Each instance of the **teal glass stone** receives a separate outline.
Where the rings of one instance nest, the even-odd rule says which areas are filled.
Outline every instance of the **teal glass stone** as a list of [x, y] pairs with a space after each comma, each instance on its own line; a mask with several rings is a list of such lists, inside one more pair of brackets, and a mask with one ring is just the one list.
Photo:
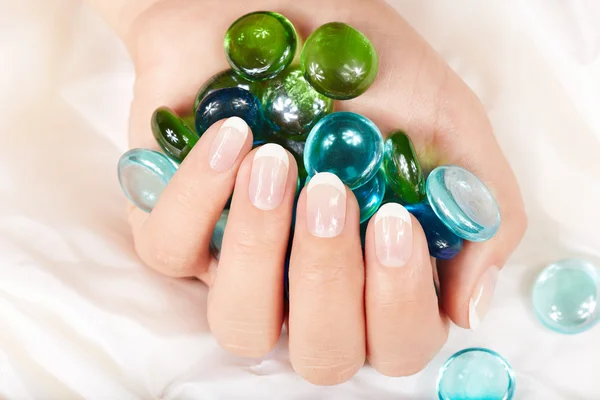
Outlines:
[[187, 155], [198, 141], [199, 137], [194, 131], [190, 130], [186, 124], [174, 111], [167, 107], [159, 107], [153, 114], [151, 118], [151, 128], [154, 136], [157, 142], [165, 153], [178, 163], [184, 160]]
[[489, 239], [495, 235], [500, 226], [500, 214], [497, 202], [486, 186], [472, 173], [461, 167], [453, 165], [436, 167], [428, 177], [426, 183], [427, 197], [434, 211], [440, 220], [453, 232], [458, 236], [469, 241], [481, 242]]
[[330, 99], [314, 90], [306, 80], [300, 68], [296, 66], [291, 66], [274, 79], [267, 82], [261, 98], [265, 116], [276, 133], [296, 140], [305, 140], [312, 127], [323, 117], [333, 111], [333, 100]]
[[313, 127], [307, 139], [304, 154], [304, 164], [309, 176], [322, 172], [330, 172], [336, 175], [351, 189], [358, 188], [373, 178], [380, 168], [383, 156], [383, 141], [380, 131], [374, 123], [364, 116], [350, 112], [335, 112], [324, 117]]
[[409, 204], [404, 207], [418, 220], [425, 234], [430, 255], [437, 259], [448, 260], [456, 257], [463, 247], [463, 240], [448, 229], [439, 219], [432, 209], [429, 203], [425, 202], [417, 204]]
[[132, 149], [123, 154], [120, 158], [118, 164], [118, 176], [121, 187], [128, 199], [138, 208], [146, 212], [151, 212], [158, 201], [160, 196], [170, 180], [177, 170], [177, 165], [164, 154], [153, 150], [143, 149]]
[[379, 208], [382, 203], [383, 198], [385, 194], [386, 186], [385, 173], [381, 168], [373, 178], [363, 185], [353, 190], [353, 192], [358, 202], [360, 210], [360, 223], [367, 221]]
[[458, 352], [449, 358], [439, 371], [437, 383], [438, 400], [512, 400], [517, 386], [513, 370], [509, 363], [497, 353], [491, 350], [483, 348], [468, 348]]
[[221, 213], [212, 234], [210, 244], [210, 250], [217, 260], [219, 260], [221, 251], [225, 228], [227, 223], [229, 212], [228, 208]]
[[543, 269], [535, 281], [532, 292], [532, 303], [535, 314], [546, 327], [556, 332], [566, 334], [574, 334], [583, 332], [594, 326], [600, 319], [600, 312], [598, 306], [598, 298], [600, 294], [600, 270], [593, 264], [587, 261], [578, 259], [567, 259], [552, 263]]
[[194, 103], [193, 112], [195, 113], [200, 103], [206, 96], [214, 91], [219, 89], [237, 87], [249, 91], [260, 98], [262, 91], [262, 86], [260, 82], [251, 81], [244, 78], [231, 69], [228, 69], [220, 72], [212, 77], [198, 90]]

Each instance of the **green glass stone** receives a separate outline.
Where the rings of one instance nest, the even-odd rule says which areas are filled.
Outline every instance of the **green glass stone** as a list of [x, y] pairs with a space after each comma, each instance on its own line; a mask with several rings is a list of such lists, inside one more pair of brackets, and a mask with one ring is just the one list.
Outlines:
[[315, 91], [305, 78], [299, 66], [293, 66], [286, 70], [276, 78], [268, 82], [263, 93], [261, 100], [265, 114], [273, 128], [279, 134], [298, 140], [305, 140], [312, 127], [323, 117], [333, 111], [333, 100]]
[[288, 67], [294, 59], [298, 43], [297, 35], [294, 27], [290, 21], [280, 14], [272, 12], [255, 12], [243, 16], [234, 22], [227, 31], [224, 42], [227, 59], [233, 70], [249, 80], [260, 80], [271, 79]]
[[184, 121], [172, 110], [167, 107], [159, 107], [153, 114], [151, 120], [151, 126], [154, 136], [158, 143], [165, 153], [177, 162], [181, 162], [185, 158], [192, 148], [197, 142], [199, 138], [197, 134], [188, 128]]
[[377, 76], [378, 68], [378, 58], [375, 48], [366, 36], [351, 26], [340, 22], [333, 22], [321, 26], [308, 37], [301, 53], [301, 65], [307, 80], [317, 91], [331, 98], [342, 100], [354, 98], [365, 92], [372, 84]]
[[422, 202], [426, 198], [425, 183], [425, 179], [420, 165], [412, 143], [407, 134], [401, 131], [396, 131], [391, 134], [384, 144], [384, 152], [383, 165], [385, 170], [388, 183], [403, 204], [414, 204]]
[[260, 98], [261, 90], [261, 86], [260, 82], [253, 82], [246, 79], [237, 74], [234, 70], [229, 69], [220, 72], [209, 79], [198, 91], [195, 99], [193, 112], [195, 112], [200, 102], [209, 94], [216, 90], [226, 88], [238, 87], [249, 91]]

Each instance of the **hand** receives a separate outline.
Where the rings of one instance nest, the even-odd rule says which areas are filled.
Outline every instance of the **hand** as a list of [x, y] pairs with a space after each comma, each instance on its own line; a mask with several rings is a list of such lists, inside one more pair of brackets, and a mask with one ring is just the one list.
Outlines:
[[[392, 376], [410, 375], [422, 369], [447, 340], [447, 316], [460, 327], [473, 328], [483, 317], [493, 292], [495, 271], [502, 267], [525, 233], [526, 219], [517, 182], [493, 135], [492, 128], [478, 99], [444, 62], [387, 3], [379, 0], [243, 0], [215, 1], [167, 0], [156, 3], [138, 17], [125, 38], [135, 63], [137, 76], [131, 112], [130, 147], [157, 148], [149, 128], [150, 115], [163, 104], [184, 113], [190, 110], [197, 89], [214, 74], [228, 67], [222, 46], [225, 30], [237, 17], [254, 10], [274, 10], [290, 18], [303, 38], [323, 23], [341, 20], [366, 33], [379, 52], [380, 70], [376, 82], [363, 96], [337, 104], [344, 110], [358, 112], [372, 119], [384, 133], [401, 128], [410, 134], [425, 170], [441, 164], [462, 165], [482, 179], [494, 194], [501, 208], [502, 226], [492, 241], [466, 244], [458, 258], [438, 263], [440, 291], [439, 303], [433, 283], [435, 274], [421, 227], [415, 218], [395, 219], [399, 229], [405, 229], [407, 239], [396, 259], [385, 261], [376, 256], [377, 215], [370, 221], [364, 261], [360, 250], [358, 206], [351, 192], [330, 176], [308, 190], [304, 187], [299, 200], [290, 270], [289, 335], [290, 359], [295, 370], [314, 384], [334, 384], [350, 379], [367, 360], [381, 373]], [[242, 356], [259, 357], [269, 352], [279, 338], [284, 318], [283, 269], [298, 169], [293, 158], [278, 147], [251, 150], [252, 133], [237, 119], [216, 123], [206, 132], [180, 167], [151, 215], [130, 207], [136, 251], [147, 265], [171, 277], [198, 277], [209, 285], [208, 321], [214, 336], [225, 349]], [[208, 250], [212, 230], [234, 186], [235, 190], [219, 266]], [[315, 210], [338, 217], [337, 236], [324, 238], [315, 233]], [[272, 171], [266, 189], [273, 192], [269, 199], [256, 194], [260, 171]], [[227, 155], [222, 154], [215, 165], [214, 140], [221, 141], [228, 131]]]

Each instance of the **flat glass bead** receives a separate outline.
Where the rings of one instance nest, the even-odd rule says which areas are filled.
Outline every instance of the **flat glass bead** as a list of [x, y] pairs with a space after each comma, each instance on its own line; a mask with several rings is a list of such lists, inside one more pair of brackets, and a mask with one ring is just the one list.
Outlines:
[[414, 204], [422, 202], [426, 198], [425, 187], [425, 180], [422, 170], [412, 143], [407, 134], [401, 131], [397, 131], [392, 133], [384, 143], [384, 153], [383, 164], [389, 185], [396, 194], [403, 204]]
[[291, 22], [281, 14], [261, 11], [248, 14], [241, 17], [232, 24], [227, 31], [224, 44], [227, 58], [230, 65], [237, 73], [250, 80], [261, 80], [273, 78], [291, 64], [295, 56], [298, 44], [297, 34]]
[[437, 383], [438, 400], [511, 400], [514, 396], [516, 385], [514, 373], [508, 362], [497, 353], [486, 348], [470, 348], [458, 352], [449, 358], [440, 370]]
[[353, 190], [353, 192], [358, 202], [360, 210], [360, 223], [367, 221], [379, 208], [382, 203], [386, 188], [385, 174], [381, 168], [373, 178], [363, 185]]
[[198, 135], [189, 129], [182, 119], [178, 117], [174, 111], [167, 107], [159, 107], [153, 114], [151, 120], [151, 129], [156, 140], [165, 153], [177, 162], [181, 162], [187, 155], [198, 140]]
[[364, 184], [374, 177], [380, 168], [383, 156], [383, 141], [380, 131], [374, 123], [362, 115], [349, 112], [335, 112], [324, 117], [313, 127], [307, 139], [304, 154], [304, 164], [310, 177], [318, 172], [331, 172], [338, 176], [350, 189], [354, 189]]
[[432, 209], [428, 202], [406, 205], [406, 209], [418, 220], [422, 227], [425, 234], [428, 245], [430, 255], [435, 258], [445, 260], [454, 258], [463, 248], [463, 240], [448, 229], [439, 219]]
[[378, 59], [376, 50], [367, 37], [359, 31], [349, 25], [339, 22], [332, 22], [321, 26], [310, 35], [304, 45], [301, 55], [301, 65], [307, 80], [318, 92], [331, 98], [343, 100], [357, 97], [366, 91], [375, 80], [378, 70]]
[[227, 118], [235, 116], [242, 118], [250, 127], [254, 136], [255, 141], [262, 141], [264, 133], [264, 116], [262, 107], [257, 97], [245, 89], [237, 88], [226, 88], [215, 90], [204, 98], [200, 103], [196, 111], [196, 130], [200, 136], [212, 125], [218, 121]]
[[600, 311], [598, 307], [598, 298], [600, 294], [600, 270], [593, 264], [584, 260], [574, 259], [566, 259], [551, 264], [544, 268], [538, 276], [533, 287], [532, 298], [534, 311], [539, 320], [548, 328], [558, 333], [575, 334], [588, 330], [600, 320]]
[[434, 211], [440, 220], [452, 231], [458, 236], [466, 240], [478, 242], [487, 240], [494, 236], [500, 226], [500, 212], [496, 201], [486, 186], [472, 173], [459, 166], [450, 165], [438, 167], [431, 172], [426, 182], [427, 197]]
[[266, 118], [277, 133], [296, 140], [305, 140], [312, 127], [323, 117], [333, 111], [333, 101], [314, 90], [306, 80], [300, 68], [293, 66], [284, 71], [276, 78], [267, 82], [261, 99]]
[[228, 208], [221, 213], [219, 218], [213, 231], [210, 243], [210, 248], [212, 253], [218, 261], [219, 260], [222, 247], [223, 238], [225, 229], [227, 223], [229, 212]]
[[193, 111], [195, 112], [200, 102], [209, 94], [216, 90], [226, 88], [238, 87], [249, 91], [260, 98], [262, 87], [261, 83], [250, 81], [244, 78], [231, 69], [228, 69], [220, 72], [209, 79], [198, 91], [195, 99]]
[[170, 160], [167, 156], [154, 150], [142, 149], [132, 149], [122, 155], [119, 160], [118, 165], [118, 176], [121, 187], [128, 199], [137, 207], [146, 212], [151, 212], [168, 183], [177, 170], [176, 164]]

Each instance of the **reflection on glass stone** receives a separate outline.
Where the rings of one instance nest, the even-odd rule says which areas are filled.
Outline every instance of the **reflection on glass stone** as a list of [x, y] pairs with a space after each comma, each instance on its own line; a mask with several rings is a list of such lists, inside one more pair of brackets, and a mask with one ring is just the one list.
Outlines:
[[382, 202], [386, 188], [385, 173], [381, 168], [372, 179], [363, 185], [353, 190], [353, 192], [358, 202], [360, 210], [360, 223], [367, 221], [379, 208]]
[[250, 91], [256, 96], [260, 98], [262, 86], [260, 82], [256, 82], [250, 81], [242, 77], [229, 68], [228, 70], [222, 71], [210, 78], [198, 91], [195, 99], [193, 111], [195, 112], [200, 102], [209, 94], [216, 90], [226, 88], [238, 87]]
[[159, 107], [153, 114], [151, 120], [151, 129], [156, 140], [165, 153], [177, 162], [181, 162], [191, 150], [198, 140], [198, 136], [186, 126], [183, 120], [177, 116], [175, 112], [167, 107]]
[[446, 260], [454, 258], [463, 248], [463, 240], [448, 229], [439, 219], [432, 209], [428, 202], [406, 205], [406, 209], [417, 219], [422, 227], [426, 237], [430, 254], [433, 257]]

